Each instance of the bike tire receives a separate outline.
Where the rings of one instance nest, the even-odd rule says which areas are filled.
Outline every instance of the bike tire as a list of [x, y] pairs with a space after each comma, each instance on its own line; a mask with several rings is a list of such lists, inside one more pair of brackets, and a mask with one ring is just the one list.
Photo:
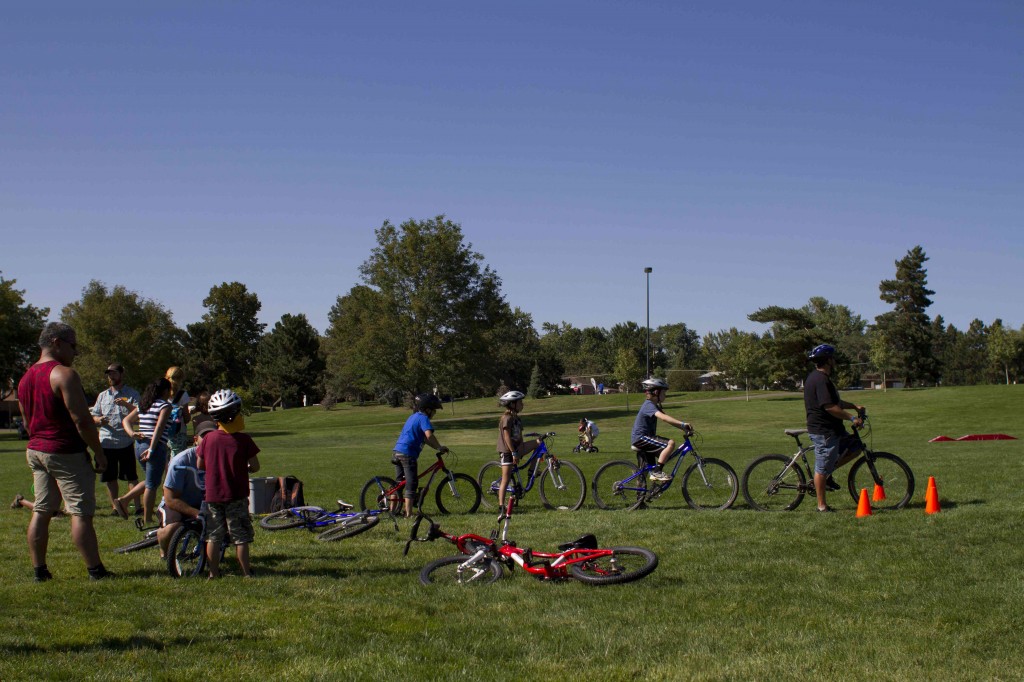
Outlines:
[[322, 532], [317, 534], [317, 539], [321, 541], [336, 541], [356, 536], [369, 530], [376, 526], [379, 522], [379, 517], [375, 515], [360, 514], [360, 515], [349, 517], [341, 520]]
[[462, 473], [453, 473], [455, 491], [452, 490], [452, 482], [446, 476], [437, 481], [437, 487], [435, 493], [435, 501], [440, 512], [446, 514], [466, 514], [473, 513], [479, 508], [482, 496], [479, 484], [469, 475]]
[[481, 490], [481, 504], [486, 509], [497, 509], [497, 495], [501, 479], [501, 464], [497, 461], [489, 461], [481, 467], [477, 477], [477, 481]]
[[158, 539], [155, 532], [150, 536], [148, 535], [143, 539], [116, 549], [113, 551], [118, 554], [124, 554], [148, 548], [154, 547], [158, 545]]
[[873, 500], [875, 482], [866, 457], [861, 457], [852, 465], [848, 479], [849, 491], [854, 500], [859, 502], [860, 490], [865, 487], [868, 491], [868, 497], [873, 510], [892, 510], [904, 508], [911, 500], [915, 486], [913, 472], [904, 460], [893, 454], [885, 452], [874, 452], [873, 457], [875, 468], [882, 480], [886, 499], [881, 501]]
[[184, 524], [177, 529], [169, 542], [166, 559], [169, 574], [174, 578], [199, 576], [204, 570], [207, 563], [206, 544], [199, 529]]
[[379, 510], [383, 511], [387, 509], [387, 501], [384, 497], [384, 492], [395, 487], [397, 483], [394, 479], [387, 477], [375, 477], [366, 482], [362, 488], [359, 495], [360, 510], [364, 511], [369, 510]]
[[582, 582], [592, 585], [605, 585], [626, 583], [641, 579], [655, 570], [658, 565], [658, 556], [649, 549], [637, 547], [615, 547], [610, 549], [614, 554], [593, 560], [570, 564], [568, 568], [572, 576]]
[[489, 585], [501, 578], [503, 573], [503, 566], [497, 561], [488, 557], [478, 559], [460, 574], [458, 570], [459, 566], [466, 563], [470, 558], [465, 555], [457, 555], [438, 559], [426, 564], [420, 573], [419, 578], [422, 585], [446, 584], [473, 585]]
[[607, 510], [621, 510], [633, 508], [641, 500], [646, 491], [646, 477], [637, 477], [629, 486], [644, 490], [624, 490], [622, 482], [628, 479], [639, 471], [637, 467], [629, 462], [621, 460], [608, 462], [600, 467], [595, 474], [591, 486], [594, 502], [599, 508]]
[[327, 513], [323, 508], [312, 506], [301, 506], [281, 510], [267, 515], [260, 519], [259, 524], [261, 528], [271, 532], [281, 530], [296, 528], [312, 524]]
[[806, 479], [803, 470], [796, 464], [788, 466], [792, 458], [777, 454], [769, 454], [757, 458], [749, 464], [742, 475], [741, 486], [744, 497], [751, 508], [762, 511], [792, 511], [803, 501]]
[[739, 494], [739, 482], [735, 471], [727, 462], [713, 458], [703, 458], [704, 475], [702, 477], [698, 462], [694, 462], [684, 473], [681, 487], [683, 496], [690, 507], [696, 510], [725, 510], [732, 506]]
[[[581, 470], [575, 465], [567, 461], [559, 460], [553, 465], [557, 474], [553, 475], [551, 468], [545, 468], [539, 479], [539, 494], [542, 502], [546, 508], [561, 511], [574, 511], [582, 507], [586, 496], [586, 480]], [[561, 488], [556, 480], [555, 476], [561, 479]]]

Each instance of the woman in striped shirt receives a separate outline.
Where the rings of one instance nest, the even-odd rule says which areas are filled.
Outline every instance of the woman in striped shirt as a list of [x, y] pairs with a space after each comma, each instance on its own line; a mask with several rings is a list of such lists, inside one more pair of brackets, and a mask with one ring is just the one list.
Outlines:
[[161, 484], [168, 457], [168, 438], [166, 427], [172, 407], [168, 400], [171, 390], [171, 383], [165, 378], [161, 378], [148, 385], [142, 394], [138, 407], [123, 418], [123, 425], [127, 434], [136, 440], [135, 450], [137, 459], [143, 467], [145, 480], [141, 481], [123, 496], [117, 499], [115, 503], [119, 513], [125, 512], [127, 502], [141, 495], [144, 509], [144, 521], [147, 525], [152, 522], [157, 490]]

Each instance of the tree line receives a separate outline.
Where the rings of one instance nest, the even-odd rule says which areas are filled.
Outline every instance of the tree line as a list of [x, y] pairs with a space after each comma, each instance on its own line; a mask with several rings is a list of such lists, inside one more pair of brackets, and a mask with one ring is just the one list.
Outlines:
[[[78, 300], [63, 307], [59, 317], [77, 330], [80, 352], [76, 364], [87, 390], [96, 393], [105, 388], [104, 368], [111, 362], [121, 362], [134, 382], [142, 385], [175, 364], [184, 367], [191, 392], [228, 386], [242, 391], [250, 403], [296, 405], [306, 401], [373, 400], [398, 405], [417, 392], [436, 391], [445, 396], [486, 396], [514, 387], [534, 395], [566, 391], [571, 377], [601, 376], [605, 386], [621, 384], [634, 391], [647, 372], [647, 330], [631, 320], [607, 328], [544, 322], [537, 331], [532, 316], [504, 299], [499, 276], [465, 238], [461, 226], [442, 215], [425, 221], [409, 220], [398, 226], [386, 221], [375, 231], [377, 244], [360, 268], [360, 283], [338, 298], [328, 314], [328, 328], [320, 335], [303, 314], [286, 314], [269, 329], [257, 320], [262, 303], [242, 282], [226, 282], [212, 287], [203, 304], [206, 311], [199, 321], [178, 328], [166, 306], [124, 287], [91, 280]], [[753, 311], [747, 319], [767, 326], [761, 333], [729, 329], [700, 335], [681, 321], [650, 330], [652, 373], [667, 377], [675, 390], [721, 387], [790, 388], [798, 386], [808, 370], [805, 354], [815, 344], [827, 342], [839, 348], [839, 385], [855, 384], [868, 374], [897, 379], [905, 386], [1014, 383], [1024, 370], [1024, 329], [1007, 329], [999, 318], [988, 324], [975, 319], [965, 331], [927, 314], [933, 292], [927, 288], [926, 253], [917, 245], [897, 262], [894, 277], [879, 284], [880, 298], [893, 307], [870, 323], [845, 306], [815, 295], [800, 308], [772, 306]], [[12, 386], [37, 355], [36, 339], [51, 311], [26, 303], [23, 291], [0, 275], [0, 386]]]

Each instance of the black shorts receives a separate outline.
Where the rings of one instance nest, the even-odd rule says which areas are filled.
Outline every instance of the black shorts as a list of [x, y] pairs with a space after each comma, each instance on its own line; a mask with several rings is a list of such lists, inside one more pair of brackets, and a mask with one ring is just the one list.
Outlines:
[[656, 436], [646, 436], [632, 444], [637, 451], [638, 463], [643, 462], [649, 465], [654, 465], [658, 457], [668, 443], [668, 439], [663, 438]]
[[107, 467], [100, 477], [101, 482], [109, 482], [119, 480], [135, 483], [138, 479], [134, 444], [123, 448], [103, 448], [104, 454], [107, 460]]

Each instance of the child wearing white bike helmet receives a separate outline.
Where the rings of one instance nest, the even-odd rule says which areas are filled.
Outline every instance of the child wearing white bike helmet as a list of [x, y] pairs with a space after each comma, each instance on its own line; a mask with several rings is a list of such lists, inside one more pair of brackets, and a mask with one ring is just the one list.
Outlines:
[[499, 433], [497, 443], [497, 451], [502, 472], [501, 482], [498, 491], [499, 521], [504, 520], [505, 516], [505, 495], [511, 476], [512, 467], [518, 464], [520, 456], [539, 446], [543, 440], [543, 435], [529, 444], [523, 442], [522, 423], [518, 415], [522, 411], [524, 394], [518, 391], [513, 390], [505, 393], [499, 399], [499, 405], [507, 409], [499, 421]]
[[657, 468], [649, 474], [652, 480], [661, 482], [670, 480], [671, 476], [662, 470], [663, 465], [675, 448], [675, 440], [656, 436], [657, 421], [661, 420], [686, 432], [692, 432], [691, 425], [668, 415], [662, 411], [662, 404], [668, 388], [666, 380], [651, 377], [642, 382], [646, 398], [637, 415], [631, 437], [633, 446], [648, 464], [654, 464]]

